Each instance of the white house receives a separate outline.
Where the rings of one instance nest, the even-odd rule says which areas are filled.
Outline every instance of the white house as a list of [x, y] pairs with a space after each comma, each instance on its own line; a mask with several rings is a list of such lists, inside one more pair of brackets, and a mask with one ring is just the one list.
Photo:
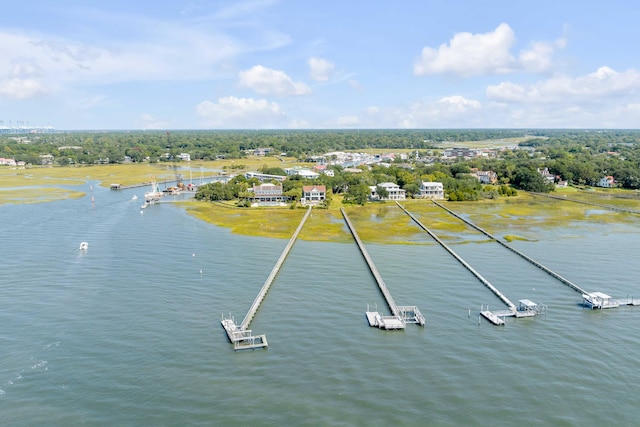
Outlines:
[[283, 203], [286, 201], [286, 197], [283, 195], [283, 191], [282, 184], [263, 183], [257, 186], [254, 184], [252, 190], [254, 194], [253, 203], [257, 205], [275, 205]]
[[424, 198], [437, 199], [444, 199], [444, 193], [443, 184], [440, 182], [422, 182], [420, 188], [420, 196]]
[[485, 184], [493, 184], [497, 183], [498, 180], [496, 172], [492, 171], [477, 171], [472, 174], [476, 176], [480, 183]]
[[[376, 200], [405, 200], [406, 198], [405, 190], [400, 188], [397, 184], [390, 182], [386, 182], [384, 183], [380, 183], [376, 186], [370, 186], [371, 193], [370, 198]], [[387, 197], [381, 198], [377, 193], [377, 187], [384, 188], [388, 193]]]
[[314, 185], [310, 186], [302, 186], [302, 193], [301, 202], [303, 205], [316, 204], [322, 203], [326, 198], [326, 186], [322, 185]]
[[601, 178], [597, 185], [599, 187], [610, 188], [615, 187], [616, 182], [613, 176], [608, 176]]
[[245, 174], [245, 178], [248, 179], [255, 178], [262, 182], [263, 181], [272, 181], [270, 180], [280, 181], [280, 182], [285, 180], [287, 176], [285, 176], [266, 174], [259, 172], [246, 172]]

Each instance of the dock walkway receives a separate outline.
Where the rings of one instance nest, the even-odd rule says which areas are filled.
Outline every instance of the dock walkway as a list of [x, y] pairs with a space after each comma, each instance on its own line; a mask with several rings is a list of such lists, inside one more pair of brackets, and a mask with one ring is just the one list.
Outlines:
[[236, 349], [267, 347], [266, 335], [261, 335], [253, 336], [248, 328], [270, 288], [281, 267], [284, 263], [298, 236], [311, 212], [311, 206], [310, 206], [280, 256], [256, 297], [240, 325], [236, 325], [232, 317], [222, 319], [221, 323], [234, 347]]
[[494, 293], [502, 302], [508, 306], [509, 310], [515, 312], [517, 309], [516, 305], [502, 293], [478, 272], [463, 259], [424, 225], [411, 213], [398, 202], [396, 202], [397, 206], [401, 208], [415, 223], [425, 231], [438, 243], [469, 271], [484, 285]]
[[511, 251], [556, 279], [576, 291], [582, 294], [588, 294], [585, 290], [576, 284], [563, 277], [540, 263], [514, 248], [505, 242], [499, 239], [480, 227], [446, 207], [435, 201], [433, 203], [465, 223], [501, 245]]
[[367, 311], [366, 316], [370, 325], [384, 329], [404, 329], [406, 323], [416, 323], [422, 326], [425, 324], [425, 318], [416, 306], [398, 306], [392, 296], [379, 272], [344, 209], [345, 208], [341, 208], [341, 212], [349, 229], [367, 264], [393, 316], [383, 316], [376, 312]]
[[530, 192], [532, 195], [545, 197], [560, 200], [583, 204], [593, 206], [599, 207], [615, 211], [622, 212], [637, 214], [640, 214], [640, 211], [632, 209], [619, 207], [610, 205], [602, 204], [564, 197], [543, 193], [534, 192]]

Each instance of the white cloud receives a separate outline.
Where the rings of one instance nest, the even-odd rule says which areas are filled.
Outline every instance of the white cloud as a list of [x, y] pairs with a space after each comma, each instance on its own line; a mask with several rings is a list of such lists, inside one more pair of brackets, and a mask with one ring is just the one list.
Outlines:
[[311, 89], [306, 84], [293, 81], [287, 74], [282, 71], [268, 68], [261, 65], [257, 65], [248, 70], [240, 72], [239, 77], [241, 86], [253, 89], [258, 93], [262, 95], [291, 96], [307, 95], [311, 93]]
[[505, 73], [511, 71], [514, 59], [510, 52], [511, 47], [515, 41], [514, 31], [507, 24], [502, 23], [492, 32], [480, 34], [473, 34], [466, 32], [455, 34], [448, 44], [442, 44], [437, 50], [430, 47], [424, 47], [420, 59], [414, 64], [414, 73], [418, 75], [437, 74], [451, 72], [464, 76], [499, 73]]
[[335, 64], [331, 62], [321, 58], [312, 57], [308, 60], [308, 64], [310, 68], [310, 76], [313, 80], [318, 81], [328, 81], [335, 68]]
[[550, 69], [552, 64], [552, 58], [554, 51], [554, 46], [550, 44], [541, 42], [533, 42], [529, 48], [520, 52], [519, 59], [520, 64], [524, 70], [534, 72], [544, 72]]
[[350, 86], [354, 89], [360, 92], [364, 90], [363, 86], [361, 84], [358, 80], [354, 79], [350, 79], [347, 81], [349, 85]]
[[[59, 92], [77, 83], [104, 85], [125, 82], [164, 80], [189, 81], [231, 77], [237, 72], [229, 67], [237, 57], [244, 54], [271, 50], [290, 43], [290, 37], [256, 22], [244, 22], [245, 16], [233, 15], [223, 19], [216, 15], [199, 15], [190, 19], [154, 20], [146, 16], [109, 13], [99, 9], [77, 8], [68, 10], [64, 13], [70, 23], [82, 23], [77, 30], [66, 28], [71, 36], [60, 35], [66, 30], [61, 28], [59, 33], [46, 33], [36, 30], [17, 30], [0, 29], [0, 44], [2, 51], [0, 58], [0, 78], [38, 78], [40, 85], [53, 92]], [[246, 13], [254, 13], [274, 3], [270, 1], [235, 2]]]
[[370, 106], [366, 108], [365, 113], [370, 116], [374, 116], [380, 112], [380, 108], [376, 106]]
[[365, 109], [362, 117], [354, 116], [345, 116], [338, 119], [338, 123], [341, 127], [384, 128], [443, 128], [480, 127], [482, 117], [485, 112], [482, 104], [478, 101], [457, 95], [453, 95], [431, 101], [415, 102], [403, 107], [387, 108], [376, 106], [370, 106]]
[[243, 98], [239, 98], [232, 96], [217, 99], [219, 100], [215, 103], [210, 101], [204, 101], [198, 104], [196, 108], [196, 113], [203, 119], [205, 126], [228, 128], [251, 128], [272, 127], [282, 119], [284, 115], [278, 104], [263, 99]]
[[309, 124], [306, 120], [300, 119], [295, 119], [288, 123], [288, 128], [293, 129], [307, 129], [311, 126]]
[[640, 89], [640, 72], [634, 69], [619, 73], [605, 66], [600, 68], [595, 72], [587, 75], [574, 78], [566, 76], [557, 76], [528, 85], [522, 85], [509, 82], [503, 82], [497, 85], [488, 86], [486, 92], [487, 97], [498, 102], [521, 103], [541, 103], [539, 104], [582, 102], [602, 102], [603, 98], [610, 98], [615, 97], [621, 99], [636, 94]]
[[522, 50], [517, 58], [510, 52], [516, 40], [514, 32], [508, 24], [502, 23], [492, 32], [477, 34], [465, 32], [455, 34], [448, 44], [441, 44], [438, 49], [424, 46], [421, 56], [414, 65], [414, 74], [419, 76], [433, 74], [451, 73], [465, 77], [478, 75], [505, 74], [520, 70], [535, 72], [544, 72], [550, 69], [554, 52], [566, 45], [566, 39], [557, 39], [554, 43], [540, 42], [532, 42], [528, 48]]
[[169, 128], [168, 122], [164, 120], [158, 118], [150, 114], [144, 113], [138, 117], [136, 121], [136, 125], [142, 129], [165, 129]]
[[476, 100], [468, 99], [458, 95], [444, 97], [436, 101], [424, 102], [416, 102], [412, 104], [407, 108], [397, 110], [394, 118], [396, 127], [411, 128], [419, 128], [426, 127], [435, 128], [458, 127], [477, 127], [482, 113], [482, 106], [480, 102]]
[[441, 111], [445, 109], [450, 112], [461, 113], [471, 110], [481, 108], [480, 102], [475, 100], [470, 100], [458, 95], [453, 96], [445, 97], [437, 101]]
[[3, 97], [15, 99], [25, 99], [46, 96], [50, 91], [38, 81], [34, 79], [26, 79], [12, 78], [14, 79], [0, 80], [0, 97]]
[[344, 127], [354, 127], [360, 125], [361, 123], [360, 119], [356, 116], [355, 115], [352, 115], [348, 116], [343, 116], [339, 117], [336, 119], [336, 123], [337, 127], [343, 128]]

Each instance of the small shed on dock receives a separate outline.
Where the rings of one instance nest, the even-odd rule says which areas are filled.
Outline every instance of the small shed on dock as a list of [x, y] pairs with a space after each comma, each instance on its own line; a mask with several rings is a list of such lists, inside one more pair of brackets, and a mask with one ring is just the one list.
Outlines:
[[519, 300], [519, 311], [531, 311], [536, 312], [537, 310], [537, 304], [534, 302], [528, 299], [521, 299], [523, 300]]

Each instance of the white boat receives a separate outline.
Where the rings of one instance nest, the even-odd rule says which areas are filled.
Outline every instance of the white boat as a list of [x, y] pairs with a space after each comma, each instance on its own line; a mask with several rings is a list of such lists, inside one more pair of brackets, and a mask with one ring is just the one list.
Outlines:
[[137, 200], [137, 195], [133, 195], [132, 198], [132, 200]]
[[601, 309], [614, 308], [619, 307], [619, 303], [610, 296], [606, 294], [599, 292], [594, 292], [586, 294], [582, 294], [583, 300], [583, 305], [591, 309]]
[[144, 197], [145, 195], [145, 204], [152, 204], [159, 201], [162, 198], [163, 194], [158, 188], [157, 183], [155, 179], [151, 179], [151, 191], [145, 192]]
[[79, 250], [87, 250], [88, 248], [88, 243], [86, 242], [81, 242], [79, 248]]

